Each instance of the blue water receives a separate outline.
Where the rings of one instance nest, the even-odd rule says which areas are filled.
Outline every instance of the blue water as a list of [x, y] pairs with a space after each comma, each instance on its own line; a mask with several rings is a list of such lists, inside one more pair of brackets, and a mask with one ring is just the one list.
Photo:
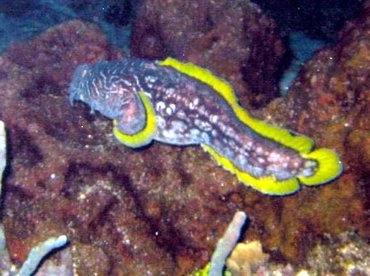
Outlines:
[[[70, 20], [79, 18], [85, 21], [95, 22], [103, 29], [111, 43], [124, 51], [127, 51], [128, 45], [134, 14], [134, 9], [136, 9], [138, 0], [133, 2], [137, 3], [118, 6], [109, 3], [110, 1], [87, 1], [85, 5], [78, 5], [74, 3], [77, 1], [67, 0], [39, 0], [31, 1], [17, 0], [13, 1], [9, 0], [0, 0], [0, 52], [7, 48], [11, 43], [27, 40], [53, 26]], [[125, 2], [131, 3], [129, 0]]]
[[311, 59], [316, 51], [324, 47], [329, 45], [329, 42], [322, 40], [315, 39], [308, 37], [302, 30], [297, 32], [291, 32], [289, 35], [289, 45], [293, 56], [289, 67], [285, 70], [281, 79], [279, 83], [279, 90], [282, 95], [286, 95], [303, 65], [307, 60]]

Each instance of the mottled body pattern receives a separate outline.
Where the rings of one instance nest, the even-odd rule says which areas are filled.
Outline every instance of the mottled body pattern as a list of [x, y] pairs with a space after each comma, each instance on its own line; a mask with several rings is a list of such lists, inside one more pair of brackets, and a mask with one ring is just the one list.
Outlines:
[[265, 137], [247, 125], [238, 118], [228, 102], [208, 84], [181, 72], [170, 66], [163, 66], [157, 61], [150, 61], [139, 59], [124, 59], [116, 62], [103, 62], [96, 65], [82, 65], [76, 71], [70, 87], [70, 100], [80, 100], [90, 105], [92, 110], [96, 110], [115, 121], [120, 132], [129, 135], [134, 134], [145, 128], [147, 114], [141, 98], [138, 92], [143, 92], [150, 102], [155, 114], [156, 128], [152, 136], [137, 146], [149, 143], [152, 139], [162, 142], [177, 145], [201, 144], [210, 147], [221, 156], [229, 160], [239, 170], [247, 173], [255, 178], [272, 177], [278, 181], [286, 180], [300, 175], [306, 177], [312, 176], [318, 168], [317, 160], [302, 157], [298, 151]]

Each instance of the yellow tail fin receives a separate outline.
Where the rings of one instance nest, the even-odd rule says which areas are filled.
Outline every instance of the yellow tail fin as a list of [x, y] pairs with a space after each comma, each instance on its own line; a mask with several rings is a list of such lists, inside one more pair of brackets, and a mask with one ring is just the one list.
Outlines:
[[315, 160], [318, 164], [318, 168], [315, 174], [309, 177], [298, 176], [300, 182], [306, 185], [317, 185], [325, 183], [330, 181], [337, 177], [342, 171], [343, 167], [341, 162], [337, 154], [332, 150], [325, 148], [320, 148], [309, 153], [307, 154], [302, 154], [303, 158]]

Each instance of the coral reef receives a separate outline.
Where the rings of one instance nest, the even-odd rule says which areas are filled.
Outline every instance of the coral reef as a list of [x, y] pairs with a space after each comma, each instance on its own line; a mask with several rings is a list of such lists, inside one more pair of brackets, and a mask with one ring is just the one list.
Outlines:
[[[73, 70], [80, 64], [119, 59], [122, 55], [107, 42], [102, 31], [93, 24], [74, 21], [54, 27], [29, 42], [12, 46], [0, 56], [0, 118], [6, 123], [8, 130], [9, 163], [3, 182], [4, 195], [2, 215], [7, 244], [12, 262], [19, 266], [26, 260], [28, 252], [37, 244], [61, 233], [65, 233], [73, 246], [72, 252], [62, 252], [62, 260], [73, 260], [74, 272], [82, 274], [183, 275], [205, 265], [209, 260], [215, 245], [237, 209], [247, 212], [250, 222], [246, 235], [249, 240], [259, 240], [273, 262], [288, 262], [305, 267], [307, 253], [327, 235], [335, 237], [343, 232], [357, 231], [360, 239], [369, 238], [368, 212], [370, 143], [369, 138], [369, 54], [370, 48], [369, 27], [370, 1], [365, 1], [362, 16], [347, 24], [342, 31], [337, 44], [316, 54], [305, 66], [292, 87], [287, 98], [276, 99], [266, 108], [253, 113], [264, 119], [271, 120], [315, 138], [319, 146], [333, 148], [340, 154], [345, 166], [344, 176], [329, 185], [316, 188], [307, 187], [297, 194], [287, 197], [275, 197], [265, 196], [238, 184], [237, 179], [217, 166], [207, 155], [197, 148], [168, 146], [157, 143], [141, 150], [133, 150], [119, 144], [113, 137], [110, 122], [99, 114], [91, 115], [88, 107], [78, 103], [73, 109], [68, 103], [67, 89]], [[242, 97], [241, 104], [247, 107], [255, 96], [249, 91], [254, 82], [268, 91], [274, 81], [256, 81], [257, 74], [269, 76], [282, 51], [280, 41], [274, 33], [273, 23], [256, 8], [250, 8], [256, 13], [243, 13], [244, 8], [213, 5], [212, 14], [217, 16], [207, 19], [207, 8], [211, 8], [211, 2], [192, 1], [188, 9], [199, 14], [200, 26], [207, 27], [210, 22], [215, 31], [199, 33], [199, 39], [185, 41], [186, 51], [177, 50], [184, 24], [173, 19], [186, 18], [186, 9], [179, 9], [185, 16], [171, 17], [169, 12], [162, 17], [160, 11], [179, 10], [177, 1], [149, 1], [144, 1], [143, 7], [151, 7], [154, 2], [159, 5], [151, 10], [159, 13], [150, 18], [143, 12], [138, 12], [136, 33], [145, 22], [152, 22], [152, 33], [142, 47], [152, 41], [158, 42], [156, 33], [167, 21], [158, 26], [153, 22], [171, 18], [172, 27], [179, 33], [170, 40], [165, 40], [167, 49], [180, 52], [162, 54], [178, 55], [200, 65], [211, 69], [231, 82]], [[257, 51], [256, 41], [239, 40], [247, 34], [263, 39], [270, 56]], [[254, 28], [261, 24], [270, 36], [264, 36], [260, 29], [247, 28], [239, 21], [248, 22], [252, 20]], [[256, 106], [273, 98], [270, 94], [256, 98]], [[240, 72], [242, 67], [255, 72], [256, 76]], [[131, 45], [138, 47], [139, 40], [136, 36]], [[197, 2], [200, 8], [191, 8]], [[164, 32], [165, 38], [172, 37]]]
[[[56, 238], [50, 238], [36, 246], [30, 251], [26, 260], [20, 268], [19, 270], [12, 264], [10, 260], [9, 255], [6, 248], [5, 237], [2, 224], [0, 222], [0, 269], [1, 275], [8, 276], [6, 275], [11, 275], [28, 276], [33, 274], [36, 270], [40, 264], [43, 259], [52, 251], [57, 248], [61, 247], [65, 245], [67, 241], [67, 238], [64, 234]], [[0, 200], [2, 191], [1, 187], [2, 177], [3, 172], [5, 168], [6, 162], [6, 153], [5, 130], [4, 123], [0, 120]]]
[[1, 187], [3, 172], [5, 168], [6, 164], [6, 138], [5, 129], [3, 121], [0, 121], [0, 195], [1, 193]]
[[294, 1], [286, 0], [255, 0], [253, 1], [262, 7], [266, 14], [270, 15], [277, 22], [283, 33], [288, 33], [296, 31], [302, 31], [310, 37], [317, 39], [334, 42], [337, 38], [337, 33], [341, 30], [345, 23], [347, 21], [357, 16], [363, 1], [352, 1], [350, 2], [345, 0], [327, 1], [320, 0], [316, 1], [298, 0]]
[[258, 268], [267, 262], [268, 258], [268, 255], [263, 253], [261, 243], [258, 241], [253, 241], [246, 243], [238, 243], [231, 254], [226, 263], [228, 271], [230, 271], [231, 275], [235, 276], [242, 275], [252, 275], [257, 272]]
[[324, 275], [370, 275], [370, 249], [369, 244], [354, 233], [347, 232], [341, 234], [336, 237], [332, 237], [328, 236], [310, 251], [307, 257], [307, 263], [306, 270], [311, 276], [315, 271], [319, 271]]
[[227, 262], [227, 269], [225, 275], [231, 275], [235, 276], [242, 275], [258, 275], [262, 276], [279, 275], [293, 276], [294, 275], [302, 276], [307, 275], [369, 275], [370, 248], [366, 241], [360, 238], [357, 234], [347, 232], [341, 234], [334, 238], [327, 235], [321, 242], [308, 252], [306, 262], [298, 268], [291, 264], [281, 264], [267, 261], [269, 256], [262, 251], [261, 245], [260, 241], [245, 241], [237, 244]]
[[[370, 139], [369, 135], [370, 126], [368, 122], [370, 106], [369, 87], [370, 80], [369, 75], [370, 31], [370, 1], [365, 1], [363, 8], [362, 15], [355, 20], [348, 23], [340, 33], [339, 40], [337, 44], [329, 48], [319, 51], [304, 67], [291, 89], [287, 98], [279, 99], [271, 103], [265, 111], [263, 116], [271, 118], [291, 128], [314, 138], [319, 145], [323, 145], [336, 149], [341, 156], [345, 167], [343, 176], [332, 185], [326, 186], [314, 195], [307, 195], [296, 201], [287, 199], [279, 211], [280, 223], [288, 227], [276, 231], [275, 241], [281, 248], [290, 249], [284, 252], [295, 258], [303, 252], [299, 253], [299, 247], [292, 247], [291, 244], [305, 244], [309, 246], [316, 236], [325, 233], [335, 235], [348, 230], [355, 230], [366, 239], [370, 237], [368, 216], [370, 183], [367, 176], [370, 172]], [[302, 227], [302, 221], [306, 221], [306, 227]], [[293, 221], [292, 216], [299, 219]], [[287, 239], [286, 233], [291, 233]], [[272, 242], [269, 246], [274, 247]]]
[[30, 252], [26, 260], [23, 264], [18, 273], [19, 273], [20, 276], [25, 276], [32, 275], [37, 269], [42, 260], [53, 250], [63, 246], [67, 243], [67, 238], [64, 234], [60, 236], [55, 238], [50, 238], [34, 247]]
[[284, 53], [284, 49], [275, 24], [272, 20], [264, 15], [258, 6], [249, 1], [242, 0], [232, 1], [196, 1], [186, 2], [179, 0], [146, 0], [139, 9], [133, 32], [131, 47], [131, 53], [138, 57], [163, 59], [168, 56], [193, 63], [211, 70], [218, 76], [224, 77], [234, 86], [243, 104], [250, 107], [258, 107], [264, 105], [278, 95], [277, 84], [277, 77], [278, 65]]
[[240, 235], [241, 230], [245, 222], [247, 217], [245, 213], [241, 211], [236, 212], [224, 235], [217, 243], [216, 249], [212, 256], [211, 261], [209, 273], [210, 276], [214, 276], [221, 275], [226, 261], [227, 256], [229, 255], [235, 246]]

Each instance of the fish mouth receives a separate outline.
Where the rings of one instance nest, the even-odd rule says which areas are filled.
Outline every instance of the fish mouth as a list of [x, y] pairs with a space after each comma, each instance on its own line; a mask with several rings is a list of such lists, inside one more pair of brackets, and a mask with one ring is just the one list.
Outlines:
[[75, 85], [71, 85], [69, 89], [68, 90], [69, 98], [69, 102], [71, 106], [74, 106], [74, 102], [77, 101], [84, 101], [84, 99], [83, 95], [79, 92], [79, 90]]
[[68, 89], [69, 99], [70, 104], [73, 106], [74, 101], [79, 100], [84, 101], [83, 97], [84, 91], [85, 90], [81, 87], [81, 83], [82, 84], [88, 80], [89, 76], [90, 66], [87, 64], [82, 64], [84, 65], [79, 65], [75, 70], [72, 77], [72, 80]]
[[76, 94], [73, 90], [72, 92], [70, 88], [69, 91], [69, 102], [71, 106], [74, 106], [74, 101], [78, 100], [75, 94]]

